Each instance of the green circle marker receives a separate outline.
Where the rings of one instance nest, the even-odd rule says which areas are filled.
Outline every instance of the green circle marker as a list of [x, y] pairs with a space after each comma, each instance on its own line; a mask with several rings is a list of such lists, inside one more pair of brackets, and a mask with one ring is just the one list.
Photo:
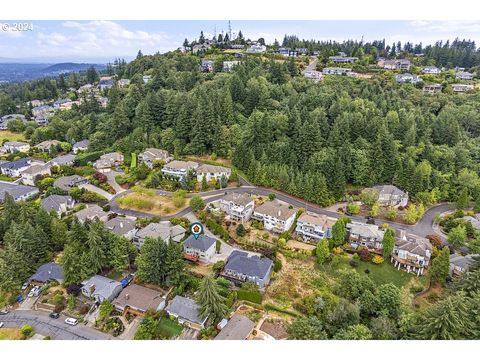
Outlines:
[[191, 234], [195, 237], [196, 240], [203, 232], [203, 226], [201, 223], [197, 222], [190, 224], [190, 230]]

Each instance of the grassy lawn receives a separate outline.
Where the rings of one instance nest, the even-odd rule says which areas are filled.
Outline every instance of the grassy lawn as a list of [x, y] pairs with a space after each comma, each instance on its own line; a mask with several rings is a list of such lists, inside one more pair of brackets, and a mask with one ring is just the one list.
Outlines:
[[[333, 277], [338, 276], [340, 271], [344, 269], [354, 269], [361, 274], [365, 274], [365, 270], [367, 269], [371, 272], [367, 275], [378, 284], [392, 283], [401, 288], [407, 285], [416, 275], [407, 273], [407, 272], [397, 270], [387, 261], [386, 261], [379, 265], [374, 264], [370, 262], [364, 262], [360, 261], [358, 268], [352, 268], [349, 264], [350, 258], [346, 256], [343, 256], [338, 266], [334, 270], [329, 263], [323, 267], [319, 267], [320, 270], [324, 270], [327, 274]], [[418, 278], [419, 282], [425, 285], [428, 279], [424, 276]]]
[[115, 280], [120, 281], [123, 277], [122, 272], [118, 272], [118, 271], [113, 270], [109, 273], [108, 273], [107, 277], [113, 280]]
[[22, 339], [22, 335], [20, 329], [14, 328], [4, 328], [0, 329], [0, 340], [20, 340]]
[[161, 318], [159, 324], [159, 329], [162, 333], [162, 334], [168, 338], [172, 338], [178, 336], [182, 333], [183, 327], [175, 321], [173, 321], [168, 318]]
[[6, 130], [2, 130], [1, 132], [0, 130], [0, 143], [3, 143], [4, 140], [11, 141], [22, 141], [26, 139], [22, 133], [14, 133], [10, 131]]
[[145, 191], [139, 192], [133, 192], [117, 199], [116, 200], [121, 208], [136, 210], [156, 215], [167, 215], [179, 212], [188, 206], [188, 202], [185, 198], [181, 199], [175, 199], [174, 196], [164, 196], [156, 195], [154, 190], [146, 189]]
[[12, 182], [18, 179], [19, 178], [14, 178], [1, 174], [0, 175], [0, 181], [5, 181]]

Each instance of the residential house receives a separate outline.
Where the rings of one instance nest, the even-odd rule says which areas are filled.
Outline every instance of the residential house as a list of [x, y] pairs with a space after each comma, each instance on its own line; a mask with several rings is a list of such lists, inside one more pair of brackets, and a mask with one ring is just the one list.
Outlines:
[[223, 211], [229, 216], [231, 220], [236, 221], [243, 223], [249, 220], [253, 213], [254, 209], [254, 199], [249, 195], [245, 193], [229, 193], [222, 198], [219, 202], [219, 208]]
[[49, 161], [49, 163], [53, 166], [72, 166], [74, 165], [75, 155], [71, 154], [65, 154], [67, 155], [62, 155], [55, 158]]
[[61, 142], [57, 140], [46, 140], [34, 146], [34, 149], [45, 152], [49, 152], [52, 148], [55, 148], [61, 144]]
[[407, 71], [411, 68], [411, 64], [410, 60], [406, 59], [394, 59], [390, 60], [382, 59], [378, 61], [377, 65], [386, 69], [393, 70], [400, 70]]
[[201, 67], [200, 67], [202, 72], [212, 72], [214, 69], [214, 61], [205, 59], [202, 59], [201, 63]]
[[56, 101], [55, 101], [53, 105], [54, 109], [67, 110], [71, 109], [74, 103], [75, 104], [79, 102], [75, 102], [67, 98], [63, 99], [60, 99]]
[[211, 48], [213, 46], [209, 43], [206, 42], [202, 44], [197, 44], [192, 47], [192, 53], [195, 54], [205, 52]]
[[106, 172], [110, 171], [112, 167], [117, 167], [123, 164], [124, 158], [124, 157], [121, 153], [117, 152], [113, 152], [111, 153], [105, 154], [100, 157], [97, 161], [95, 161], [93, 165], [95, 169], [96, 169], [100, 172]]
[[224, 61], [223, 64], [223, 71], [225, 72], [229, 72], [233, 70], [234, 68], [240, 64], [240, 61]]
[[152, 76], [148, 75], [144, 75], [142, 78], [142, 79], [144, 83], [144, 84], [148, 84], [152, 79]]
[[29, 283], [41, 284], [45, 284], [51, 281], [56, 281], [60, 283], [64, 281], [64, 272], [62, 266], [58, 264], [51, 262], [52, 263], [47, 263], [40, 266], [37, 270], [28, 280]]
[[174, 160], [163, 166], [162, 171], [163, 175], [168, 176], [175, 177], [179, 179], [182, 179], [186, 177], [189, 171], [194, 171], [198, 168], [199, 164], [195, 162], [191, 161], [184, 161]]
[[376, 225], [357, 222], [351, 222], [346, 225], [347, 229], [347, 241], [356, 249], [360, 247], [366, 247], [371, 250], [378, 251], [383, 249], [383, 239], [385, 232]]
[[266, 52], [267, 49], [265, 45], [254, 44], [247, 48], [246, 52], [252, 54], [260, 54]]
[[0, 172], [4, 175], [12, 177], [21, 177], [21, 172], [25, 170], [31, 166], [37, 164], [42, 164], [42, 161], [33, 160], [29, 157], [24, 157], [26, 158], [21, 158], [17, 160], [0, 164]]
[[176, 295], [173, 299], [167, 306], [165, 309], [169, 316], [176, 318], [179, 323], [195, 329], [203, 329], [206, 323], [207, 317], [203, 318], [200, 315], [200, 306], [193, 300], [182, 296]]
[[51, 175], [50, 166], [51, 168], [50, 164], [40, 163], [42, 164], [32, 164], [31, 166], [24, 170], [20, 172], [21, 180], [22, 178], [22, 183], [25, 185], [29, 185], [34, 186], [37, 179], [43, 176], [47, 175]]
[[304, 77], [306, 77], [308, 79], [313, 80], [317, 82], [322, 80], [323, 79], [323, 75], [322, 72], [314, 70], [304, 71]]
[[464, 256], [457, 254], [451, 254], [450, 257], [450, 274], [454, 276], [458, 276], [469, 270], [469, 269], [474, 262], [474, 256], [470, 254], [465, 256]]
[[19, 120], [23, 122], [24, 124], [27, 121], [25, 116], [21, 114], [10, 114], [0, 117], [0, 130], [8, 130], [8, 124], [10, 121]]
[[39, 193], [39, 189], [35, 187], [17, 184], [12, 182], [0, 181], [0, 203], [3, 203], [5, 199], [7, 193], [13, 197], [14, 201], [21, 201], [26, 200], [31, 197]]
[[108, 104], [108, 98], [106, 97], [105, 97], [100, 96], [96, 97], [96, 99], [102, 108], [106, 108]]
[[133, 239], [133, 244], [139, 248], [144, 244], [146, 237], [155, 238], [160, 238], [166, 242], [174, 241], [178, 243], [184, 238], [186, 231], [182, 226], [178, 225], [174, 225], [168, 221], [162, 221], [158, 223], [151, 223], [141, 229], [137, 231]]
[[59, 217], [73, 208], [75, 204], [75, 200], [70, 196], [59, 195], [53, 194], [42, 200], [41, 204], [42, 208], [48, 212], [55, 211]]
[[308, 49], [306, 48], [296, 48], [297, 51], [299, 55], [307, 55], [308, 53]]
[[402, 269], [408, 272], [414, 272], [418, 276], [423, 274], [425, 268], [427, 268], [429, 264], [432, 252], [432, 245], [428, 239], [411, 234], [407, 234], [404, 230], [399, 230], [397, 233], [396, 243], [392, 254], [391, 261], [398, 270]]
[[173, 157], [171, 157], [168, 151], [154, 148], [147, 148], [145, 151], [140, 154], [139, 155], [139, 160], [144, 163], [150, 168], [152, 169], [155, 161], [163, 161], [164, 163], [168, 163], [169, 161], [173, 160]]
[[54, 184], [54, 188], [55, 187], [59, 188], [67, 192], [73, 187], [79, 187], [80, 185], [87, 184], [88, 180], [85, 178], [81, 176], [77, 175], [70, 175], [72, 176], [67, 176], [61, 177], [55, 180]]
[[423, 93], [428, 94], [434, 94], [441, 93], [443, 88], [442, 85], [438, 84], [430, 84], [432, 85], [427, 85], [423, 87]]
[[221, 274], [224, 278], [230, 280], [238, 286], [245, 282], [251, 282], [257, 285], [260, 290], [264, 290], [267, 285], [269, 284], [271, 275], [273, 271], [273, 261], [268, 258], [250, 254], [244, 251], [234, 250], [228, 257], [224, 268]]
[[34, 117], [36, 117], [47, 113], [51, 113], [54, 111], [53, 107], [52, 107], [48, 105], [40, 105], [42, 106], [37, 106], [33, 108], [32, 109], [32, 113]]
[[262, 221], [266, 230], [272, 231], [276, 233], [282, 233], [289, 230], [293, 224], [295, 219], [296, 213], [295, 209], [290, 209], [288, 204], [282, 203], [276, 200], [268, 201], [263, 204], [254, 210], [253, 218], [259, 221]]
[[473, 80], [474, 75], [471, 73], [463, 71], [460, 71], [456, 72], [455, 76], [457, 80]]
[[478, 214], [473, 215], [475, 216], [467, 216], [463, 217], [463, 219], [471, 223], [472, 227], [476, 230], [480, 230], [480, 213]]
[[8, 141], [3, 144], [3, 146], [7, 152], [13, 153], [18, 152], [26, 153], [30, 150], [30, 146], [28, 143], [17, 141]]
[[88, 205], [88, 207], [77, 212], [73, 215], [79, 220], [79, 222], [83, 224], [87, 221], [93, 221], [97, 219], [103, 222], [104, 222], [108, 221], [109, 215], [109, 213], [105, 212], [101, 207], [95, 204], [91, 204], [93, 205]]
[[119, 81], [118, 79], [117, 85], [121, 88], [128, 86], [130, 83], [130, 79], [120, 79]]
[[114, 233], [118, 235], [123, 236], [132, 241], [137, 231], [136, 224], [135, 220], [124, 217], [115, 217], [105, 222], [105, 228]]
[[112, 88], [114, 84], [114, 79], [113, 81], [112, 77], [102, 77], [99, 81], [98, 87], [102, 90], [108, 89]]
[[342, 52], [341, 52], [335, 56], [331, 56], [328, 58], [330, 62], [331, 61], [332, 61], [336, 63], [353, 63], [358, 60], [358, 57], [350, 57], [346, 56], [346, 54]]
[[378, 202], [380, 206], [388, 207], [389, 206], [397, 207], [401, 206], [404, 207], [408, 204], [409, 198], [408, 193], [401, 190], [397, 187], [393, 185], [376, 185], [372, 187], [378, 194]]
[[256, 324], [247, 317], [243, 315], [238, 314], [234, 314], [227, 323], [221, 330], [215, 338], [214, 340], [245, 340], [250, 336]]
[[453, 92], [459, 93], [460, 92], [466, 92], [471, 91], [475, 88], [474, 87], [473, 85], [461, 84], [452, 84], [452, 88]]
[[78, 92], [79, 94], [88, 93], [94, 90], [94, 86], [91, 84], [86, 84], [80, 87], [79, 86]]
[[297, 235], [301, 237], [306, 242], [313, 242], [315, 243], [323, 239], [328, 239], [332, 237], [332, 228], [336, 221], [336, 219], [323, 215], [307, 212], [303, 212], [297, 220], [296, 231]]
[[99, 275], [95, 275], [82, 284], [83, 285], [81, 289], [83, 295], [90, 299], [93, 299], [95, 302], [100, 303], [105, 300], [107, 300], [111, 302], [119, 295], [123, 288], [121, 283], [115, 280]]
[[194, 261], [199, 261], [205, 263], [209, 262], [215, 253], [216, 249], [216, 239], [212, 238], [207, 235], [202, 234], [195, 238], [192, 234], [183, 242], [184, 248], [184, 257], [189, 260]]
[[395, 78], [397, 83], [402, 83], [400, 84], [406, 83], [410, 83], [414, 84], [422, 80], [420, 76], [414, 75], [407, 73], [403, 74], [397, 74]]
[[205, 178], [207, 182], [216, 180], [220, 181], [223, 176], [227, 181], [231, 174], [231, 169], [225, 167], [213, 165], [205, 164], [201, 164], [196, 170], [197, 181], [200, 182]]
[[422, 72], [425, 74], [430, 74], [437, 75], [441, 73], [441, 70], [435, 66], [426, 66], [422, 68]]
[[327, 67], [322, 69], [322, 73], [325, 75], [348, 75], [352, 74], [352, 70], [351, 68], [331, 67]]
[[72, 149], [74, 154], [76, 154], [81, 151], [87, 151], [89, 146], [90, 141], [86, 139], [75, 143], [74, 144]]
[[149, 310], [159, 311], [164, 309], [166, 300], [164, 296], [159, 291], [135, 284], [130, 284], [121, 291], [116, 299], [112, 303], [116, 310], [122, 313], [123, 315], [130, 314], [138, 316], [142, 316]]

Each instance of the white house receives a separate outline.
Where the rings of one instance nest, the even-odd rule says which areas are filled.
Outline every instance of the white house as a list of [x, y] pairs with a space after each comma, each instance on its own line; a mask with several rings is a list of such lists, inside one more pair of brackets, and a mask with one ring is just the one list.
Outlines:
[[220, 166], [211, 165], [207, 164], [201, 164], [196, 170], [197, 181], [199, 182], [203, 181], [204, 176], [207, 182], [214, 180], [220, 180], [223, 176], [228, 180], [231, 174], [231, 169]]
[[475, 88], [474, 87], [473, 85], [465, 84], [452, 84], [452, 88], [453, 92], [459, 93], [460, 92], [466, 92], [471, 91]]
[[273, 261], [266, 257], [260, 257], [243, 251], [235, 250], [229, 255], [221, 275], [225, 278], [232, 281], [236, 285], [240, 285], [245, 282], [250, 282], [256, 284], [260, 290], [264, 290], [269, 283], [273, 269]]
[[457, 80], [473, 80], [473, 74], [468, 72], [462, 71], [457, 71], [455, 75]]
[[425, 74], [430, 74], [437, 75], [441, 73], [441, 70], [435, 66], [426, 66], [422, 68], [422, 72]]
[[26, 185], [34, 186], [36, 181], [39, 177], [47, 175], [51, 175], [50, 165], [48, 163], [46, 164], [34, 164], [29, 167], [21, 172], [20, 174], [22, 181], [23, 184]]
[[174, 225], [169, 221], [161, 221], [157, 223], [154, 222], [149, 224], [143, 228], [137, 231], [133, 239], [133, 244], [139, 249], [144, 243], [146, 238], [160, 238], [164, 241], [168, 243], [172, 240], [178, 243], [184, 238], [186, 231], [182, 226], [178, 225]]
[[98, 160], [94, 162], [93, 166], [99, 171], [102, 172], [106, 172], [110, 171], [112, 167], [116, 167], [122, 165], [124, 160], [124, 156], [121, 153], [117, 152], [113, 152], [111, 153], [105, 154], [101, 156]]
[[407, 73], [403, 74], [400, 74], [396, 75], [395, 80], [396, 78], [396, 82], [401, 84], [404, 83], [410, 83], [414, 84], [422, 80], [420, 76], [414, 75]]
[[383, 247], [383, 239], [385, 232], [376, 225], [357, 222], [351, 222], [346, 225], [347, 229], [347, 241], [351, 244], [353, 248], [362, 247], [366, 247], [371, 250], [381, 250]]
[[432, 251], [432, 245], [428, 239], [411, 234], [407, 234], [404, 230], [399, 230], [397, 233], [396, 243], [392, 254], [391, 261], [398, 270], [402, 269], [408, 272], [414, 272], [418, 276], [423, 274], [425, 268], [427, 268], [429, 264]]
[[215, 239], [203, 234], [196, 238], [191, 234], [183, 243], [184, 249], [184, 257], [189, 260], [194, 261], [198, 261], [204, 263], [208, 263], [211, 259], [215, 253], [216, 249], [216, 239]]
[[95, 275], [82, 284], [83, 286], [81, 289], [82, 294], [88, 298], [95, 300], [98, 304], [105, 300], [112, 301], [119, 295], [123, 288], [120, 282], [108, 278], [103, 276]]
[[168, 305], [165, 309], [169, 316], [175, 317], [179, 323], [184, 325], [198, 330], [204, 328], [207, 318], [208, 317], [202, 318], [200, 314], [200, 306], [193, 300], [182, 296], [176, 295]]
[[235, 221], [239, 221], [243, 223], [249, 220], [253, 213], [254, 209], [254, 199], [249, 195], [245, 193], [230, 193], [220, 199], [219, 204], [220, 209], [226, 213], [230, 218], [230, 219]]
[[352, 73], [352, 69], [351, 68], [331, 67], [327, 67], [322, 69], [322, 73], [325, 75], [349, 75]]
[[89, 146], [90, 141], [86, 139], [75, 143], [72, 149], [74, 154], [76, 154], [81, 151], [87, 151]]
[[432, 85], [427, 85], [423, 87], [423, 93], [428, 94], [434, 94], [441, 93], [443, 88], [442, 85], [438, 84], [430, 84]]
[[195, 162], [191, 161], [183, 161], [175, 160], [170, 162], [163, 166], [162, 171], [163, 175], [168, 176], [175, 177], [179, 179], [185, 178], [190, 170], [194, 171], [198, 168], [199, 164]]
[[318, 242], [319, 240], [332, 237], [332, 228], [336, 221], [336, 219], [324, 215], [314, 214], [316, 213], [303, 212], [297, 220], [296, 233], [306, 242]]
[[166, 163], [174, 159], [170, 155], [168, 151], [160, 149], [152, 148], [147, 148], [145, 151], [140, 154], [139, 155], [139, 160], [144, 163], [150, 168], [153, 168], [154, 162], [157, 161], [162, 161]]
[[223, 71], [225, 72], [229, 72], [233, 70], [234, 68], [240, 64], [240, 61], [224, 61], [223, 64]]
[[137, 231], [135, 220], [129, 218], [117, 216], [105, 222], [105, 228], [114, 233], [118, 235], [123, 236], [132, 241]]
[[55, 211], [59, 217], [73, 208], [75, 204], [75, 200], [70, 196], [59, 195], [53, 194], [42, 200], [41, 204], [42, 208], [49, 212]]
[[389, 206], [397, 207], [401, 206], [404, 207], [408, 204], [409, 198], [408, 192], [404, 192], [394, 185], [386, 185], [376, 185], [371, 188], [378, 193], [378, 198], [377, 200], [380, 206], [388, 207]]
[[377, 64], [380, 67], [391, 70], [409, 70], [411, 66], [411, 64], [410, 60], [406, 59], [391, 59], [393, 60], [380, 59]]
[[331, 56], [328, 58], [330, 62], [331, 61], [332, 61], [336, 63], [352, 63], [358, 60], [358, 57], [350, 57], [346, 56], [346, 54], [342, 52], [340, 52], [335, 56]]
[[20, 185], [15, 183], [4, 181], [0, 181], [0, 203], [3, 203], [7, 193], [13, 197], [14, 201], [21, 201], [26, 200], [31, 197], [39, 193], [39, 189], [35, 187], [30, 186]]
[[148, 75], [144, 75], [142, 79], [143, 79], [144, 84], [146, 84], [152, 80], [152, 76]]
[[254, 54], [258, 54], [266, 52], [267, 49], [265, 45], [254, 44], [247, 48], [246, 52], [249, 53]]
[[316, 82], [320, 81], [323, 79], [323, 75], [322, 72], [314, 70], [309, 70], [304, 72], [304, 77], [305, 77]]
[[293, 224], [295, 219], [296, 213], [295, 209], [290, 209], [288, 204], [282, 203], [276, 200], [268, 201], [263, 204], [254, 210], [253, 217], [255, 219], [263, 222], [265, 229], [277, 233], [282, 233], [289, 230]]
[[7, 151], [11, 153], [20, 152], [26, 153], [30, 150], [30, 146], [28, 143], [17, 141], [8, 141], [3, 144], [3, 146]]

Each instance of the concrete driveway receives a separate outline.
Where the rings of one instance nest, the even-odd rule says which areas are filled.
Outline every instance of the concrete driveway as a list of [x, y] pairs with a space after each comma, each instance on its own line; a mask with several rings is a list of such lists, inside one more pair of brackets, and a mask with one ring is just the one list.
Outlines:
[[102, 189], [94, 185], [90, 184], [82, 184], [84, 185], [80, 185], [79, 188], [85, 189], [92, 192], [96, 193], [104, 197], [109, 201], [113, 199], [113, 195]]
[[6, 315], [0, 315], [0, 321], [3, 322], [5, 327], [19, 328], [25, 324], [30, 324], [36, 332], [46, 336], [50, 336], [52, 339], [65, 340], [109, 340], [114, 338], [109, 335], [93, 329], [80, 324], [73, 326], [64, 323], [66, 317], [62, 315], [57, 319], [51, 319], [47, 313], [36, 311], [23, 311], [15, 310]]
[[115, 177], [119, 175], [123, 175], [125, 173], [119, 171], [111, 170], [111, 171], [104, 173], [107, 177], [107, 181], [110, 186], [114, 189], [117, 194], [126, 191], [125, 189], [124, 189], [116, 182]]

